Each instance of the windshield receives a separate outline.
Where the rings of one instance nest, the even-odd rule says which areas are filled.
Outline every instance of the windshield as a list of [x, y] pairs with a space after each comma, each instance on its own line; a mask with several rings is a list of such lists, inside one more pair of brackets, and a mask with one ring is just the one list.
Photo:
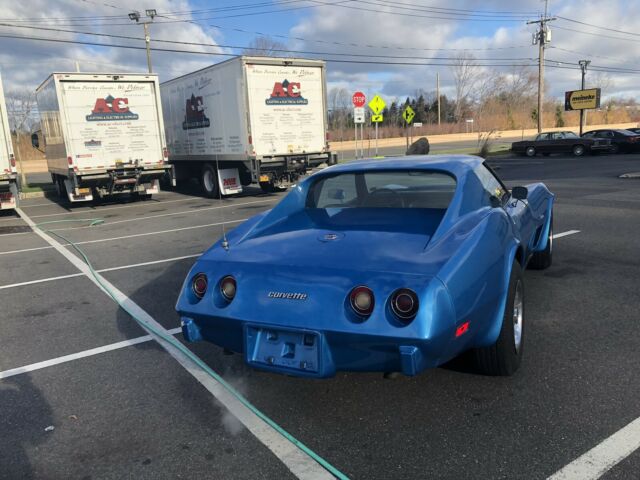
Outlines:
[[307, 202], [307, 208], [404, 208], [447, 209], [454, 193], [456, 185], [455, 179], [449, 175], [444, 173], [431, 171], [378, 171], [374, 172], [351, 172], [328, 177], [322, 177], [312, 185]]

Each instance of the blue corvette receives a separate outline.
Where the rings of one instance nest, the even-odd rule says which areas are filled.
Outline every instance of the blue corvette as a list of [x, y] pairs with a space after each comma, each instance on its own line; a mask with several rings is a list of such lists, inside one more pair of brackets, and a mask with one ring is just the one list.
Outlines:
[[417, 156], [377, 161], [360, 161], [327, 168], [299, 183], [277, 206], [246, 221], [204, 253], [190, 270], [176, 304], [187, 341], [208, 340], [231, 351], [243, 353], [246, 363], [258, 369], [309, 377], [331, 377], [338, 371], [401, 372], [408, 376], [442, 364], [471, 349], [479, 372], [490, 375], [509, 375], [516, 371], [522, 359], [525, 321], [523, 271], [527, 266], [541, 269], [551, 265], [553, 195], [541, 182], [509, 190], [481, 158], [469, 156]]

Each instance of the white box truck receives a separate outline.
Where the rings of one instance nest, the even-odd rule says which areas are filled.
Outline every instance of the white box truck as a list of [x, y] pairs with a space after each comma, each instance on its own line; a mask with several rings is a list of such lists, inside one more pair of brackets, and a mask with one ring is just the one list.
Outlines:
[[317, 60], [240, 56], [162, 83], [161, 90], [169, 158], [178, 181], [188, 178], [198, 178], [207, 196], [238, 193], [247, 185], [258, 182], [264, 191], [287, 188], [308, 170], [324, 163], [333, 164], [336, 158], [329, 150], [327, 139], [325, 62]]
[[9, 126], [4, 94], [1, 77], [0, 79], [0, 210], [9, 209], [15, 209], [17, 205], [18, 191], [18, 177], [16, 167], [16, 162], [13, 150], [11, 132]]
[[168, 164], [158, 78], [155, 74], [114, 74], [54, 73], [37, 88], [36, 97], [41, 119], [48, 169], [61, 197], [66, 198], [71, 202], [87, 201], [122, 194], [132, 194], [146, 199], [159, 191], [159, 181], [172, 167]]

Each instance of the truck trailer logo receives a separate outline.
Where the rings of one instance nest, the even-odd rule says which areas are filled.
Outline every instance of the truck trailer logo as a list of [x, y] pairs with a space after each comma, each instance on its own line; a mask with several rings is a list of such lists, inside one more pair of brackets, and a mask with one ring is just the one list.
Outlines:
[[301, 82], [290, 82], [286, 79], [282, 82], [275, 82], [270, 98], [265, 101], [267, 105], [308, 105], [308, 100], [301, 96]]
[[201, 96], [196, 97], [193, 93], [190, 98], [186, 100], [186, 106], [185, 119], [182, 124], [183, 130], [203, 128], [208, 128], [210, 125], [210, 121], [206, 116], [204, 110], [203, 97]]
[[97, 98], [93, 112], [85, 117], [87, 121], [106, 121], [129, 120], [138, 120], [139, 116], [129, 110], [128, 102], [128, 98], [115, 98], [109, 94], [106, 98]]

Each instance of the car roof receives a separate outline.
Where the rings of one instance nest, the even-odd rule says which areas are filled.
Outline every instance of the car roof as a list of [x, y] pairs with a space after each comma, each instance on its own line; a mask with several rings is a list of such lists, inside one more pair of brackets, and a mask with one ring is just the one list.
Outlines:
[[330, 167], [321, 171], [316, 174], [332, 174], [365, 171], [406, 170], [438, 170], [452, 173], [457, 177], [462, 176], [468, 172], [473, 170], [484, 162], [483, 158], [470, 155], [416, 155], [412, 156], [393, 157], [375, 160], [371, 159], [354, 161]]

